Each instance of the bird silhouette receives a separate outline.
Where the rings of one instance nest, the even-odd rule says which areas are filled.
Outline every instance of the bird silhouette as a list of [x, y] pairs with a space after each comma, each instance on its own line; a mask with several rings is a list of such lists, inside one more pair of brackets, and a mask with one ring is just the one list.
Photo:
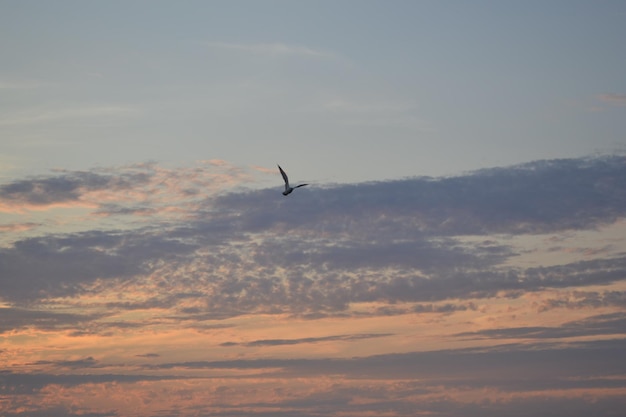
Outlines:
[[285, 190], [282, 194], [286, 196], [293, 192], [294, 189], [308, 185], [309, 184], [300, 184], [294, 187], [290, 187], [288, 177], [284, 170], [277, 163], [277, 165], [285, 183]]

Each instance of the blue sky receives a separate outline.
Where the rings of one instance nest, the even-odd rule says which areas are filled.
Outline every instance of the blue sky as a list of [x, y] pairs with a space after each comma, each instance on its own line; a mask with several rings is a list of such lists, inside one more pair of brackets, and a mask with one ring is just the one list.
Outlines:
[[[0, 414], [10, 417], [277, 416], [500, 416], [505, 415], [614, 416], [626, 407], [626, 127], [625, 3], [620, 1], [487, 2], [419, 1], [0, 1], [0, 364]], [[294, 183], [310, 183], [284, 197], [278, 162]]]
[[81, 169], [153, 160], [178, 166], [202, 159], [223, 159], [237, 165], [271, 167], [277, 162], [297, 166], [307, 180], [342, 182], [457, 173], [472, 169], [558, 157], [576, 157], [624, 150], [624, 73], [626, 58], [621, 52], [626, 9], [622, 2], [437, 2], [433, 1], [253, 2], [3, 2], [0, 85], [2, 89], [2, 172], [40, 173], [51, 168]]

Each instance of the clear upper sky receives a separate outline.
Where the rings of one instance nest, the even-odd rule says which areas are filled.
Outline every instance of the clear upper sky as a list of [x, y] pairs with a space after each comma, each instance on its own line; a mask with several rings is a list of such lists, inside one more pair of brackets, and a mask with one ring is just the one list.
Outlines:
[[98, 1], [4, 1], [0, 3], [0, 175], [43, 172], [51, 168], [80, 169], [148, 161], [182, 165], [201, 159], [222, 159], [241, 166], [274, 167], [276, 161], [298, 166], [306, 179], [341, 182], [423, 175], [455, 174], [470, 169], [558, 157], [573, 157], [624, 150], [626, 90], [625, 77], [626, 2], [618, 1], [535, 1], [513, 2], [485, 1], [356, 1]]

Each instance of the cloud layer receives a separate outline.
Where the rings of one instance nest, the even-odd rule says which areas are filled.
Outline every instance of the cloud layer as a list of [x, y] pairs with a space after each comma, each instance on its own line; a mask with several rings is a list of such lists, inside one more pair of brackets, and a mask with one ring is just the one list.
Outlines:
[[[569, 415], [608, 415], [624, 402], [626, 372], [619, 365], [626, 331], [625, 307], [626, 247], [622, 232], [626, 210], [626, 157], [610, 157], [542, 161], [442, 178], [413, 178], [382, 182], [312, 186], [286, 198], [280, 195], [280, 180], [275, 189], [233, 189], [251, 178], [250, 172], [216, 160], [192, 168], [166, 169], [154, 163], [77, 172], [60, 171], [41, 177], [19, 179], [0, 185], [0, 207], [10, 219], [0, 230], [6, 243], [0, 249], [0, 336], [7, 342], [0, 354], [11, 365], [0, 377], [0, 409], [7, 415], [132, 415], [115, 407], [97, 406], [100, 388], [116, 404], [135, 404], [139, 414], [188, 415], [194, 410], [215, 415], [297, 415], [387, 413], [394, 415], [496, 415], [550, 408]], [[81, 209], [81, 216], [68, 221], [81, 231], [63, 231], [32, 214]], [[169, 387], [174, 379], [188, 385], [185, 392]], [[41, 337], [50, 348], [20, 341]], [[78, 399], [72, 406], [58, 394], [64, 391]], [[163, 398], [182, 397], [179, 409]], [[126, 391], [116, 389], [118, 383], [131, 387]], [[152, 392], [168, 393], [159, 400]], [[300, 386], [283, 385], [298, 379]]]
[[[385, 182], [334, 186], [307, 190], [295, 198], [277, 199], [275, 190], [269, 189], [200, 197], [198, 174], [189, 170], [173, 174], [152, 166], [139, 170], [134, 168], [114, 174], [89, 172], [67, 173], [53, 177], [19, 180], [0, 187], [4, 207], [23, 210], [89, 202], [95, 214], [119, 215], [131, 213], [139, 205], [156, 220], [159, 205], [178, 203], [177, 210], [183, 219], [127, 230], [102, 230], [71, 234], [53, 234], [18, 240], [0, 252], [0, 271], [3, 300], [12, 302], [70, 296], [86, 291], [96, 282], [118, 282], [159, 276], [196, 282], [193, 291], [207, 301], [205, 309], [236, 313], [257, 311], [344, 310], [351, 302], [378, 301], [425, 301], [493, 294], [506, 291], [606, 284], [620, 280], [626, 266], [624, 256], [583, 260], [570, 264], [533, 268], [501, 267], [520, 253], [504, 241], [489, 239], [488, 235], [533, 235], [592, 229], [615, 222], [626, 214], [626, 165], [621, 157], [597, 159], [544, 161], [515, 167], [487, 170], [451, 178], [419, 178]], [[484, 240], [469, 245], [460, 236], [485, 236]], [[158, 187], [167, 187], [159, 197]]]

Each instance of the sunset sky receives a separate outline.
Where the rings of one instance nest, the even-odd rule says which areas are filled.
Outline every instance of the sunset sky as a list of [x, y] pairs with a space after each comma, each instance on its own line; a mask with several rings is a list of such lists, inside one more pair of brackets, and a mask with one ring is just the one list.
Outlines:
[[[8, 417], [237, 416], [387, 416], [392, 417], [619, 416], [626, 407], [626, 29], [626, 3], [622, 1], [87, 1], [0, 1], [0, 415]], [[284, 197], [278, 162], [294, 182], [310, 184]]]

